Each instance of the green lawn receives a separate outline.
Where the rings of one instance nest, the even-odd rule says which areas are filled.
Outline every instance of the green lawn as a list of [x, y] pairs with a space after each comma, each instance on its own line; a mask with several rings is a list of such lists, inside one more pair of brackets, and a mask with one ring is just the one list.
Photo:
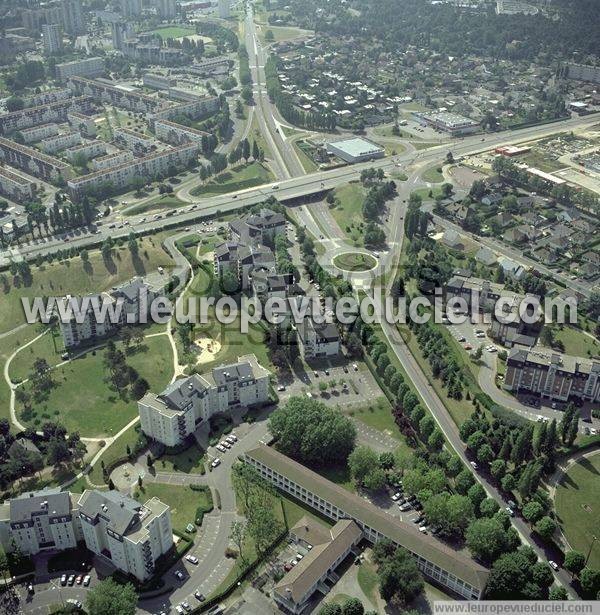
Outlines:
[[5, 273], [6, 281], [4, 291], [0, 293], [0, 334], [12, 329], [25, 321], [21, 298], [26, 297], [63, 296], [67, 294], [79, 295], [106, 290], [137, 275], [143, 275], [156, 270], [159, 265], [167, 270], [172, 267], [172, 261], [161, 246], [161, 240], [157, 235], [138, 239], [139, 252], [138, 259], [133, 259], [126, 245], [114, 249], [112, 259], [105, 263], [99, 250], [94, 250], [89, 253], [89, 259], [86, 265], [79, 256], [62, 262], [44, 263], [41, 267], [32, 266], [32, 279], [29, 285], [25, 286], [17, 279], [13, 279], [9, 273]]
[[51, 367], [62, 362], [61, 355], [65, 350], [62, 338], [59, 332], [55, 332], [48, 330], [42, 337], [15, 356], [10, 365], [10, 377], [13, 382], [19, 382], [28, 377], [34, 360], [38, 358], [42, 358], [46, 360]]
[[146, 202], [131, 207], [122, 213], [126, 216], [132, 216], [142, 214], [149, 211], [166, 210], [172, 209], [187, 205], [184, 201], [173, 195], [164, 194], [156, 197]]
[[[101, 461], [107, 466], [116, 460], [126, 456], [128, 446], [132, 451], [139, 437], [139, 433], [136, 427], [139, 429], [139, 421], [138, 424], [134, 425], [129, 428], [114, 442], [104, 451], [99, 461], [94, 466], [89, 475], [90, 481], [96, 485], [104, 485]], [[87, 485], [85, 488], [89, 488]]]
[[293, 142], [293, 146], [305, 172], [310, 173], [318, 170], [318, 166], [306, 152], [302, 148], [297, 142]]
[[368, 405], [361, 407], [357, 410], [353, 409], [351, 412], [352, 416], [371, 427], [385, 433], [385, 434], [398, 440], [399, 446], [406, 445], [405, 441], [396, 424], [392, 415], [392, 407], [386, 396], [379, 396]]
[[160, 27], [150, 32], [153, 34], [157, 34], [164, 40], [171, 38], [175, 39], [187, 36], [192, 36], [196, 34], [196, 31], [192, 28], [188, 28], [177, 26], [169, 26], [165, 27]]
[[355, 488], [351, 476], [349, 468], [345, 465], [341, 466], [319, 467], [316, 471], [323, 477], [351, 492], [355, 492]]
[[553, 327], [556, 341], [561, 341], [564, 345], [566, 354], [583, 357], [589, 356], [592, 357], [600, 355], [600, 342], [586, 334], [582, 331], [576, 328], [567, 325]]
[[364, 271], [368, 271], [372, 269], [377, 265], [377, 261], [369, 255], [357, 252], [355, 253], [346, 253], [336, 256], [333, 261], [333, 264], [337, 267], [343, 270], [353, 272]]
[[140, 488], [136, 488], [134, 495], [135, 499], [143, 503], [152, 497], [156, 497], [166, 504], [170, 506], [171, 517], [173, 528], [183, 532], [189, 523], [195, 523], [197, 508], [202, 507], [206, 510], [212, 508], [212, 498], [203, 491], [192, 490], [189, 486], [170, 485], [154, 483], [146, 483]]
[[421, 177], [425, 181], [433, 183], [439, 183], [444, 181], [443, 174], [440, 172], [439, 167], [433, 167], [428, 169], [423, 173]]
[[190, 192], [193, 196], [206, 197], [247, 189], [256, 186], [269, 183], [273, 180], [273, 176], [269, 170], [262, 164], [258, 162], [253, 162], [246, 165], [239, 166], [222, 173], [204, 185], [194, 189]]
[[262, 42], [266, 42], [266, 32], [271, 31], [274, 37], [268, 42], [278, 42], [292, 39], [304, 36], [308, 36], [312, 35], [312, 31], [308, 31], [293, 27], [289, 27], [265, 25], [260, 27], [259, 33], [259, 37]]
[[365, 559], [361, 563], [358, 569], [357, 576], [358, 584], [363, 592], [371, 601], [374, 605], [377, 604], [378, 584], [379, 583], [375, 565], [370, 561]]
[[362, 207], [365, 197], [365, 193], [362, 185], [358, 182], [352, 182], [336, 188], [333, 193], [339, 204], [330, 210], [332, 215], [340, 227], [353, 241], [356, 246], [362, 245], [363, 241], [363, 229], [364, 219], [362, 213]]
[[[588, 458], [584, 458], [570, 468], [556, 489], [555, 504], [558, 519], [568, 541], [572, 548], [587, 555], [593, 536], [600, 537], [600, 453]], [[589, 565], [593, 568], [600, 568], [600, 544], [594, 544], [590, 558]]]
[[[33, 406], [33, 410], [26, 414], [20, 408], [20, 418], [26, 424], [38, 427], [46, 420], [58, 420], [69, 431], [79, 431], [81, 436], [92, 437], [112, 436], [116, 433], [137, 415], [137, 405], [134, 399], [122, 399], [104, 380], [106, 373], [103, 363], [103, 349], [88, 352], [88, 353], [52, 371], [56, 385], [50, 392], [47, 400]], [[139, 351], [127, 356], [127, 364], [136, 369], [140, 375], [148, 381], [151, 390], [159, 391], [170, 381], [172, 374], [172, 352], [167, 336], [159, 336], [145, 340]]]
[[181, 472], [189, 474], [203, 474], [205, 452], [196, 444], [182, 452], [177, 454], [166, 454], [155, 461], [154, 467], [157, 472]]

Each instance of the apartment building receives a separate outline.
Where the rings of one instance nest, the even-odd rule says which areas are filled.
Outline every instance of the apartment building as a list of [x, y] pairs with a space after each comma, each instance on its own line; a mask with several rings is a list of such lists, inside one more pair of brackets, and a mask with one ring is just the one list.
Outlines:
[[48, 24], [43, 24], [41, 29], [44, 52], [49, 55], [59, 52], [62, 47], [62, 35], [61, 26], [57, 23], [52, 23]]
[[197, 120], [205, 116], [209, 115], [218, 111], [220, 107], [220, 102], [218, 97], [205, 97], [203, 98], [197, 98], [191, 101], [181, 103], [170, 106], [154, 113], [149, 117], [149, 121], [152, 128], [155, 121], [160, 119], [173, 120], [182, 115], [194, 120]]
[[327, 358], [338, 356], [340, 351], [340, 337], [337, 327], [332, 323], [318, 323], [310, 316], [306, 316], [301, 323], [297, 323], [298, 342], [301, 355], [307, 360]]
[[593, 402], [600, 402], [600, 362], [556, 353], [550, 351], [515, 349], [508, 355], [504, 384], [504, 388], [515, 393], [523, 392], [537, 394], [543, 398], [555, 401], [568, 401], [575, 400]]
[[[72, 306], [72, 312], [69, 319], [58, 318], [65, 348], [69, 348], [113, 334], [121, 325], [135, 325], [147, 319], [149, 314], [150, 304], [158, 295], [159, 289], [149, 284], [140, 277], [136, 277], [121, 285], [114, 287], [108, 292], [80, 297], [66, 296], [60, 301], [66, 310], [67, 305]], [[107, 306], [118, 303], [120, 307], [120, 321], [112, 322], [107, 318], [99, 318], [103, 304]]]
[[115, 143], [122, 147], [131, 148], [136, 155], [142, 155], [143, 153], [155, 150], [160, 143], [152, 137], [127, 128], [119, 128], [114, 130], [113, 135]]
[[23, 138], [24, 143], [27, 144], [33, 143], [58, 134], [59, 130], [57, 124], [53, 123], [49, 123], [24, 129], [20, 131]]
[[484, 591], [489, 574], [488, 570], [470, 558], [466, 553], [455, 549], [432, 536], [423, 534], [412, 524], [405, 523], [356, 494], [350, 492], [275, 450], [265, 445], [246, 452], [243, 460], [253, 467], [263, 479], [312, 508], [319, 514], [335, 521], [352, 520], [362, 531], [365, 539], [373, 543], [385, 538], [404, 548], [413, 555], [421, 572], [430, 579], [466, 599], [480, 599]]
[[170, 20], [175, 18], [177, 10], [176, 0], [156, 0], [155, 4], [157, 12], [161, 19], [166, 20]]
[[144, 86], [150, 88], [160, 90], [167, 90], [172, 87], [176, 86], [178, 80], [174, 77], [153, 73], [145, 73], [142, 77], [142, 82]]
[[70, 78], [75, 76], [92, 78], [102, 75], [105, 71], [104, 59], [101, 57], [93, 57], [56, 64], [56, 75], [61, 81], [65, 81]]
[[62, 178], [67, 178], [71, 176], [72, 171], [69, 165], [55, 158], [46, 155], [26, 146], [17, 143], [4, 138], [0, 137], [0, 160], [10, 165], [21, 169], [27, 173], [46, 181], [53, 181]]
[[156, 561], [173, 547], [173, 533], [171, 521], [170, 507], [155, 497], [148, 500], [142, 505], [137, 501], [114, 490], [109, 491], [85, 490], [78, 502], [81, 530], [87, 549], [122, 571], [144, 581], [153, 576], [155, 568]]
[[67, 120], [73, 129], [78, 130], [82, 136], [89, 138], [94, 138], [97, 134], [97, 127], [94, 118], [75, 111], [71, 111], [67, 113]]
[[93, 141], [87, 141], [73, 147], [69, 148], [64, 151], [64, 155], [71, 164], [75, 161], [82, 157], [87, 161], [96, 157], [104, 155], [106, 152], [106, 146], [104, 142], [95, 140]]
[[0, 193], [4, 196], [16, 202], [21, 203], [31, 200], [35, 196], [36, 184], [32, 180], [17, 173], [8, 167], [0, 166]]
[[273, 211], [267, 208], [263, 208], [256, 214], [251, 214], [239, 220], [234, 220], [229, 222], [229, 231], [231, 239], [238, 242], [246, 244], [258, 244], [273, 243], [276, 236], [286, 232], [287, 221], [284, 215]]
[[124, 150], [102, 156], [92, 161], [90, 166], [94, 171], [98, 171], [112, 168], [134, 160], [134, 156], [132, 152], [127, 150]]
[[191, 65], [181, 69], [174, 69], [178, 72], [183, 72], [204, 77], [217, 74], [225, 74], [229, 72], [231, 64], [230, 60], [225, 57], [222, 56], [214, 58], [204, 59]]
[[61, 151], [67, 148], [81, 144], [81, 136], [79, 132], [71, 131], [68, 132], [49, 137], [39, 142], [39, 147], [44, 153], [51, 154]]
[[257, 245], [247, 245], [233, 241], [229, 241], [215, 247], [213, 254], [214, 271], [216, 276], [220, 277], [227, 271], [233, 272], [237, 277], [241, 290], [251, 289], [253, 275], [258, 272], [276, 273], [276, 264], [275, 257], [271, 249], [265, 246]]
[[325, 594], [329, 591], [331, 583], [335, 583], [338, 577], [335, 571], [342, 562], [353, 552], [358, 555], [357, 546], [363, 536], [361, 528], [352, 520], [339, 520], [331, 529], [305, 515], [290, 531], [291, 540], [305, 547], [309, 552], [273, 587], [273, 598], [283, 611], [298, 614], [305, 610], [312, 596], [318, 591]]
[[119, 48], [125, 56], [134, 59], [139, 60], [148, 64], [154, 64], [168, 66], [173, 66], [181, 64], [186, 61], [186, 55], [179, 49], [168, 47], [164, 47], [143, 34], [133, 38], [124, 38], [120, 41], [121, 47]]
[[195, 143], [200, 150], [203, 137], [207, 137], [208, 133], [167, 120], [161, 119], [154, 122], [154, 131], [157, 138], [172, 145], [180, 145], [186, 143]]
[[106, 103], [135, 112], [146, 113], [157, 110], [166, 105], [164, 100], [135, 91], [129, 91], [98, 81], [96, 81], [82, 77], [75, 76], [68, 79], [68, 85], [71, 90], [81, 95], [91, 96]]
[[112, 185], [113, 189], [122, 190], [128, 187], [135, 178], [140, 178], [149, 181], [167, 176], [172, 169], [181, 170], [187, 167], [197, 159], [197, 146], [192, 144], [182, 146], [152, 153], [142, 158], [132, 160], [113, 167], [97, 171], [93, 173], [69, 180], [67, 184], [69, 193], [72, 200], [77, 201], [89, 191], [93, 191], [99, 186], [108, 182]]
[[77, 523], [77, 511], [76, 494], [72, 495], [68, 492], [63, 492], [58, 488], [25, 493], [0, 505], [0, 544], [8, 553], [14, 549], [13, 544], [24, 556], [32, 556], [47, 550], [63, 550], [76, 547], [77, 543], [81, 538], [81, 531]]
[[0, 545], [9, 553], [16, 546], [23, 555], [33, 556], [43, 551], [61, 551], [74, 548], [83, 540], [86, 548], [124, 573], [134, 575], [139, 581], [145, 581], [153, 575], [157, 559], [173, 547], [173, 536], [169, 506], [154, 497], [143, 504], [116, 491], [85, 490], [83, 494], [73, 494], [56, 488], [26, 493], [0, 505]]
[[46, 90], [39, 93], [28, 96], [24, 99], [25, 107], [33, 107], [45, 105], [67, 99], [72, 96], [72, 92], [67, 88], [58, 88], [50, 90]]
[[82, 0], [62, 0], [62, 21], [65, 32], [73, 36], [85, 33], [85, 24], [82, 9]]
[[70, 111], [90, 112], [93, 108], [93, 100], [88, 96], [77, 97], [66, 99], [34, 107], [27, 108], [2, 115], [0, 115], [0, 134], [6, 134], [16, 130], [20, 130], [46, 123], [64, 123], [67, 119], [67, 113]]
[[48, 5], [33, 9], [23, 9], [21, 13], [23, 26], [26, 30], [32, 34], [38, 35], [43, 24], [59, 24], [62, 20], [62, 11], [60, 6], [56, 4], [48, 4]]
[[259, 364], [254, 354], [238, 357], [238, 363], [213, 368], [210, 373], [198, 374], [179, 379], [172, 383], [160, 394], [148, 393], [138, 402], [138, 407], [142, 429], [147, 436], [168, 446], [175, 446], [181, 443], [214, 414], [226, 412], [234, 407], [249, 407], [266, 403], [269, 398], [269, 372]]

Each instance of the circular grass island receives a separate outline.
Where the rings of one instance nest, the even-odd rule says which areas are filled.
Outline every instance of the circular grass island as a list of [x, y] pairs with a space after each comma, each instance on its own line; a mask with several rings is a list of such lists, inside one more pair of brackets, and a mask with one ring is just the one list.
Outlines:
[[371, 270], [376, 267], [377, 263], [376, 259], [368, 254], [356, 252], [352, 253], [349, 252], [338, 255], [333, 260], [334, 266], [342, 270], [352, 272], [362, 272]]
[[[594, 535], [600, 539], [600, 452], [588, 457], [584, 457], [569, 467], [556, 486], [555, 499], [555, 506], [558, 520], [565, 537], [572, 548], [587, 555]], [[600, 545], [596, 544], [592, 549], [589, 562], [591, 568], [600, 568]]]

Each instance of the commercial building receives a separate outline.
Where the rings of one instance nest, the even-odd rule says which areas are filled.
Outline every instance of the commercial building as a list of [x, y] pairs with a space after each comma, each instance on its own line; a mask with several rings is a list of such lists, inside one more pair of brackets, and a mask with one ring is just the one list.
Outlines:
[[269, 398], [269, 372], [259, 364], [254, 355], [239, 357], [237, 363], [213, 368], [210, 373], [198, 374], [179, 379], [172, 383], [160, 394], [147, 393], [138, 403], [138, 407], [142, 429], [147, 436], [168, 446], [175, 446], [181, 443], [214, 414], [227, 412], [236, 407], [250, 407], [266, 403]]
[[4, 166], [0, 166], [0, 193], [4, 196], [18, 203], [23, 203], [34, 198], [36, 184], [29, 179]]
[[347, 162], [352, 163], [363, 162], [369, 160], [381, 158], [385, 156], [385, 150], [380, 146], [366, 139], [359, 137], [355, 137], [332, 142], [326, 144], [327, 151]]
[[172, 145], [181, 145], [185, 143], [195, 143], [200, 150], [203, 137], [209, 136], [208, 133], [167, 120], [161, 119], [154, 122], [154, 131], [157, 138]]
[[204, 59], [183, 68], [173, 69], [177, 72], [187, 73], [200, 76], [208, 76], [218, 74], [225, 74], [229, 72], [231, 65], [231, 61], [227, 58], [223, 56], [219, 57]]
[[439, 112], [435, 113], [421, 113], [416, 115], [425, 122], [437, 129], [442, 130], [454, 136], [458, 136], [472, 133], [477, 131], [480, 127], [478, 123], [469, 118], [455, 113], [445, 112]]
[[351, 520], [362, 530], [365, 539], [373, 543], [385, 538], [404, 548], [413, 555], [421, 572], [436, 583], [467, 599], [481, 599], [490, 572], [463, 552], [459, 551], [429, 535], [424, 535], [412, 524], [405, 523], [359, 496], [344, 489], [266, 445], [246, 452], [243, 460], [254, 468], [261, 477], [282, 491], [314, 509], [317, 513], [334, 521]]
[[337, 327], [332, 323], [318, 323], [310, 316], [306, 316], [302, 322], [297, 324], [298, 342], [301, 355], [307, 360], [327, 358], [338, 356], [340, 349], [340, 339]]
[[36, 150], [1, 137], [0, 138], [0, 159], [10, 165], [21, 169], [27, 173], [46, 181], [54, 181], [60, 178], [66, 179], [71, 176], [72, 171], [69, 165], [55, 158], [41, 153]]
[[67, 119], [67, 114], [69, 111], [90, 112], [93, 108], [93, 101], [91, 97], [87, 96], [74, 97], [34, 107], [27, 108], [2, 115], [0, 115], [0, 134], [6, 134], [16, 130], [20, 130], [41, 124], [48, 123], [64, 123]]
[[132, 575], [142, 582], [154, 575], [156, 561], [173, 547], [173, 534], [171, 521], [170, 508], [156, 497], [147, 500], [143, 505], [133, 499], [114, 490], [102, 492], [95, 490], [85, 490], [78, 502], [81, 530], [87, 549], [125, 573]]
[[[62, 317], [58, 319], [65, 348], [70, 348], [111, 335], [122, 325], [134, 325], [147, 320], [151, 303], [158, 294], [158, 290], [139, 277], [135, 277], [131, 280], [104, 293], [79, 297], [65, 296], [61, 302], [65, 310], [70, 306], [72, 311], [69, 315], [64, 310], [64, 315], [71, 318]], [[98, 318], [102, 313], [102, 305], [118, 304], [120, 309], [120, 318], [118, 322], [111, 322], [109, 318]]]
[[504, 388], [515, 393], [522, 392], [538, 394], [543, 398], [556, 401], [576, 400], [594, 402], [600, 402], [600, 362], [556, 353], [531, 350], [514, 349], [508, 356], [506, 373], [504, 383]]
[[62, 47], [62, 34], [60, 24], [44, 24], [42, 27], [42, 37], [44, 52], [49, 55], [60, 51]]
[[197, 145], [190, 144], [153, 153], [141, 158], [122, 163], [122, 164], [69, 180], [67, 185], [70, 196], [75, 202], [88, 192], [93, 191], [103, 184], [109, 183], [114, 190], [121, 190], [127, 188], [137, 177], [149, 181], [167, 176], [173, 169], [179, 171], [187, 167], [197, 159]]
[[93, 57], [89, 58], [62, 63], [56, 65], [56, 73], [58, 78], [63, 81], [76, 76], [93, 78], [101, 75], [105, 72], [104, 59], [100, 57]]
[[51, 154], [58, 152], [67, 148], [72, 147], [81, 143], [81, 136], [79, 132], [73, 131], [48, 137], [39, 142], [39, 147], [44, 153]]
[[87, 490], [80, 494], [73, 494], [56, 488], [26, 493], [0, 505], [0, 544], [8, 553], [17, 548], [24, 556], [32, 556], [44, 551], [61, 551], [74, 548], [83, 540], [87, 549], [119, 570], [144, 582], [154, 574], [156, 560], [173, 548], [173, 537], [169, 506], [154, 497], [142, 505], [135, 500], [116, 491]]
[[326, 582], [336, 582], [338, 577], [335, 572], [339, 565], [353, 552], [358, 553], [357, 546], [364, 534], [359, 526], [352, 520], [340, 520], [330, 529], [305, 515], [290, 531], [290, 539], [306, 548], [309, 552], [273, 587], [273, 598], [283, 611], [298, 614], [304, 611], [315, 592], [328, 593], [329, 587]]

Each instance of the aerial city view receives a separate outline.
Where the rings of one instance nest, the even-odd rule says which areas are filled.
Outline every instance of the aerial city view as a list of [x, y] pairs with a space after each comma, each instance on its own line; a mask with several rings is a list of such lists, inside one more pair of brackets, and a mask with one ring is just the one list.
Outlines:
[[149, 614], [314, 615], [600, 613], [600, 0], [0, 0], [0, 614]]

